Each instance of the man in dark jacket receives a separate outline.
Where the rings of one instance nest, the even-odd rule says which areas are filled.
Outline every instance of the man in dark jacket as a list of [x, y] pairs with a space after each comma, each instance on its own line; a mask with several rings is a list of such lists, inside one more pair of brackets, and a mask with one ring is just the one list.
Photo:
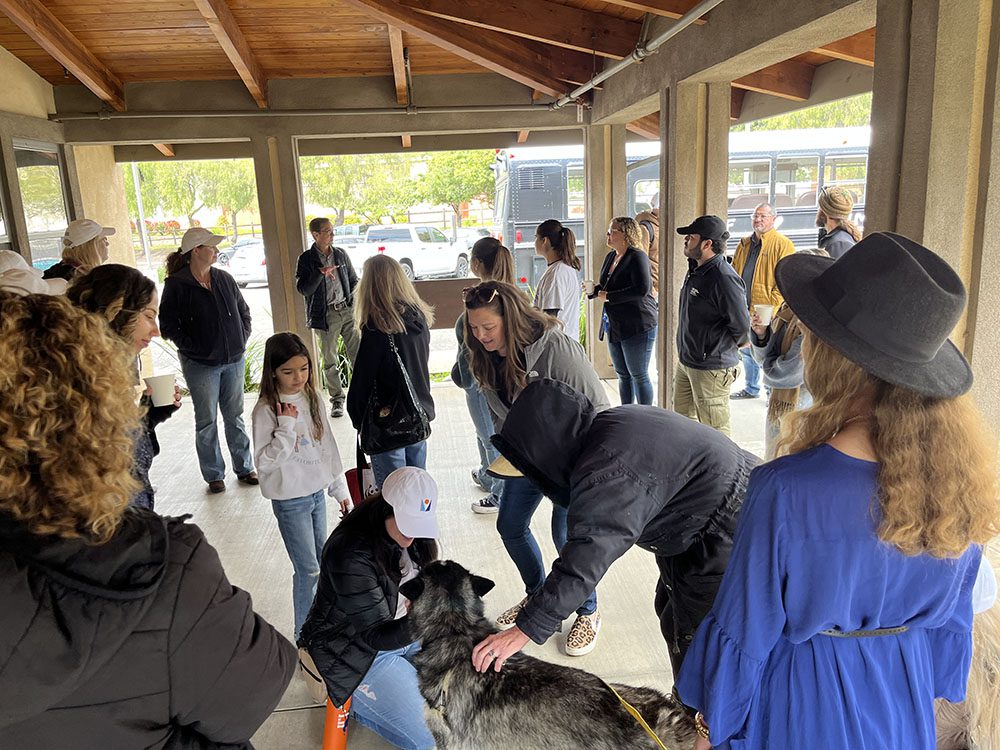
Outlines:
[[655, 554], [660, 574], [653, 602], [676, 676], [697, 626], [711, 608], [729, 558], [734, 530], [750, 473], [759, 460], [716, 431], [668, 411], [649, 406], [627, 405], [596, 413], [584, 396], [560, 382], [542, 379], [528, 385], [511, 408], [500, 434], [492, 440], [511, 466], [538, 485], [555, 502], [568, 508], [568, 537], [541, 590], [530, 598], [511, 629], [482, 641], [473, 652], [473, 661], [481, 671], [509, 657], [531, 640], [542, 644], [592, 591], [614, 561], [635, 544]]
[[677, 331], [678, 363], [675, 370], [673, 405], [677, 412], [715, 428], [726, 435], [730, 434], [729, 388], [738, 376], [739, 348], [748, 338], [750, 322], [744, 281], [726, 260], [724, 253], [729, 234], [724, 221], [717, 216], [701, 216], [688, 226], [677, 228], [677, 233], [686, 237], [684, 253], [688, 259], [689, 270], [681, 290]]
[[334, 234], [332, 223], [326, 218], [318, 217], [310, 221], [309, 228], [314, 240], [313, 245], [299, 256], [296, 273], [296, 284], [298, 292], [306, 297], [308, 325], [315, 330], [321, 346], [324, 375], [331, 402], [331, 417], [341, 417], [344, 413], [345, 394], [340, 380], [338, 351], [339, 339], [343, 337], [346, 353], [353, 366], [357, 354], [360, 338], [353, 317], [353, 295], [358, 279], [350, 259], [343, 249], [332, 245]]
[[110, 542], [98, 545], [87, 540], [37, 536], [8, 515], [0, 515], [0, 588], [5, 592], [0, 617], [0, 748], [181, 748], [250, 747], [249, 740], [278, 703], [296, 668], [296, 650], [276, 630], [253, 611], [250, 595], [228, 583], [217, 554], [197, 526], [131, 509]]

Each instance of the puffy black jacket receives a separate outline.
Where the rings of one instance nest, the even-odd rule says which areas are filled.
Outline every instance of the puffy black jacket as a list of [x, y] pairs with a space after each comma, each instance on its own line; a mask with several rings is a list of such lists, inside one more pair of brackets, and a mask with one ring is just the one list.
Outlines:
[[229, 584], [217, 555], [197, 526], [131, 508], [115, 536], [102, 546], [83, 541], [37, 536], [7, 516], [0, 517], [0, 742], [2, 748], [188, 748], [244, 747], [279, 701], [296, 667], [296, 652], [290, 643], [254, 612], [249, 594]]
[[188, 266], [167, 277], [164, 285], [159, 314], [161, 332], [163, 337], [174, 342], [183, 356], [204, 365], [215, 366], [238, 362], [243, 356], [246, 342], [251, 332], [251, 318], [250, 311], [233, 277], [226, 272], [214, 267], [210, 269], [212, 290], [205, 289], [194, 278]]
[[652, 406], [626, 405], [596, 413], [585, 396], [557, 381], [541, 380], [529, 383], [512, 407], [500, 433], [491, 438], [501, 454], [556, 502], [568, 508], [568, 537], [541, 590], [530, 599], [516, 623], [534, 641], [542, 644], [587, 597], [615, 561], [635, 544], [661, 556], [679, 555], [708, 531], [731, 540], [749, 473], [759, 460], [716, 430], [671, 411]]
[[[335, 530], [324, 547], [316, 596], [300, 637], [300, 644], [307, 648], [326, 684], [330, 698], [338, 706], [342, 705], [358, 686], [370, 667], [378, 651], [398, 649], [414, 641], [407, 617], [395, 619], [401, 575], [400, 568], [401, 549], [386, 533], [373, 537]], [[379, 558], [388, 559], [389, 565], [384, 567], [377, 562]]]
[[[298, 259], [296, 273], [296, 285], [298, 292], [306, 297], [306, 310], [310, 328], [328, 331], [327, 310], [326, 278], [321, 271], [325, 261], [314, 243], [311, 247], [302, 253]], [[345, 250], [336, 246], [332, 248], [332, 261], [338, 268], [338, 276], [348, 304], [353, 305], [354, 292], [358, 279], [352, 263]]]

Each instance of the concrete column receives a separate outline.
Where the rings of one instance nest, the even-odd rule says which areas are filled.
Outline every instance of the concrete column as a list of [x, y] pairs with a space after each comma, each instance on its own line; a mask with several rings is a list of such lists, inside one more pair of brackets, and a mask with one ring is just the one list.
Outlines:
[[274, 331], [289, 330], [298, 333], [310, 346], [312, 338], [306, 324], [304, 300], [295, 287], [295, 272], [298, 255], [304, 250], [305, 234], [299, 173], [297, 140], [289, 136], [260, 136], [251, 139], [263, 236], [266, 251], [269, 285]]
[[1000, 403], [990, 395], [1000, 360], [1000, 338], [996, 334], [1000, 313], [1000, 296], [996, 291], [1000, 278], [995, 259], [1000, 256], [1000, 244], [994, 224], [1000, 204], [997, 181], [990, 175], [1000, 167], [997, 75], [1000, 40], [1000, 0], [967, 0], [960, 5], [948, 0], [878, 0], [878, 27], [895, 29], [893, 34], [878, 34], [873, 87], [872, 133], [866, 202], [866, 232], [885, 230], [907, 235], [939, 253], [960, 273], [969, 290], [969, 310], [952, 337], [973, 363], [981, 405], [995, 429], [1000, 420]]
[[[585, 215], [586, 252], [583, 264], [585, 278], [597, 280], [608, 249], [606, 231], [611, 218], [627, 215], [626, 164], [625, 144], [626, 130], [624, 125], [588, 126], [584, 131], [586, 200]], [[600, 378], [616, 378], [605, 342], [597, 340], [603, 305], [597, 301], [588, 305], [587, 332], [588, 353]]]
[[69, 187], [79, 208], [74, 212], [78, 218], [88, 218], [116, 229], [117, 233], [109, 239], [109, 261], [130, 266], [136, 266], [131, 224], [126, 197], [122, 166], [115, 162], [113, 146], [66, 146], [67, 167], [72, 163], [72, 169], [67, 170], [72, 175]]
[[660, 92], [661, 138], [666, 159], [661, 159], [660, 271], [659, 330], [659, 403], [668, 408], [672, 405], [672, 382], [676, 359], [676, 333], [679, 292], [688, 269], [683, 252], [683, 238], [676, 233], [676, 227], [686, 225], [699, 215], [712, 214], [725, 218], [727, 213], [728, 137], [730, 121], [730, 85], [726, 83], [676, 83]]

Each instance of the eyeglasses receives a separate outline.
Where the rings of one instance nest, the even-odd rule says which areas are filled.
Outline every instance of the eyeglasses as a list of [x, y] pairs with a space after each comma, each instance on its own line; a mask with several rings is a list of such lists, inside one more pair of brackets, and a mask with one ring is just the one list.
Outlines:
[[[498, 295], [498, 289], [495, 287], [486, 287], [482, 284], [462, 289], [462, 298], [467, 307], [478, 302], [478, 306], [487, 305], [492, 303]], [[490, 292], [489, 297], [484, 299], [486, 292]]]
[[613, 227], [609, 228], [607, 232], [607, 236], [611, 236], [614, 233], [619, 232], [620, 234], [621, 230], [619, 228]]

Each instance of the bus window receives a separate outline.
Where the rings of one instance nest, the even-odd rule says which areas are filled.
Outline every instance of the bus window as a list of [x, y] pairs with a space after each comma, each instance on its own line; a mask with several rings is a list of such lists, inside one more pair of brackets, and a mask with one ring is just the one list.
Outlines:
[[867, 171], [867, 159], [864, 154], [844, 155], [826, 155], [823, 173], [823, 187], [831, 187], [838, 186], [846, 188], [852, 192], [855, 204], [865, 204], [865, 190]]
[[760, 203], [768, 200], [770, 192], [770, 160], [749, 160], [747, 161], [732, 161], [729, 165], [729, 174], [728, 197], [730, 210], [751, 210]]
[[797, 206], [815, 206], [817, 202], [818, 180], [818, 159], [815, 155], [808, 157], [799, 157], [779, 158], [776, 163], [774, 208], [778, 209]]
[[584, 168], [582, 164], [576, 164], [567, 166], [567, 217], [583, 217], [585, 214], [585, 185]]
[[631, 198], [633, 209], [633, 214], [648, 210], [652, 207], [653, 198], [657, 195], [660, 187], [658, 179], [644, 179], [635, 181]]

